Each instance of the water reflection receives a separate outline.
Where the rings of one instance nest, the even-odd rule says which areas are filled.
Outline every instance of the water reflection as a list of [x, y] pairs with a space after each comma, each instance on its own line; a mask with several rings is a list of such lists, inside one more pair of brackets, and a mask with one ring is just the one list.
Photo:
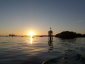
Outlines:
[[74, 43], [76, 40], [76, 38], [72, 39], [59, 39], [63, 42], [67, 42]]
[[60, 39], [60, 43], [59, 43], [62, 48], [66, 50], [68, 49], [73, 50], [75, 47], [76, 49], [76, 39]]
[[49, 45], [49, 51], [52, 51], [53, 49], [53, 43], [49, 41], [47, 42], [51, 43], [47, 45]]
[[30, 40], [30, 44], [33, 44], [33, 37], [31, 35]]

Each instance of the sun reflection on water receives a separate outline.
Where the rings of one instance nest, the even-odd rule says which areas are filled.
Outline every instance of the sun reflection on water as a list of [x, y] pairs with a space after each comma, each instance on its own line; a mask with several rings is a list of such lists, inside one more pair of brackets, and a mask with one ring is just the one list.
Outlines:
[[33, 44], [33, 37], [31, 35], [30, 40], [30, 44]]
[[33, 43], [33, 39], [34, 41], [33, 37], [26, 37], [25, 36], [24, 41], [27, 45], [32, 45]]

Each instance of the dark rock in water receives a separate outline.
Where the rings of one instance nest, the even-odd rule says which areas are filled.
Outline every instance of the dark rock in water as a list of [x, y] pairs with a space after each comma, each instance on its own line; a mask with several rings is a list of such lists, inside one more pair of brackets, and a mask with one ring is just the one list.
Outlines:
[[64, 54], [60, 57], [48, 60], [43, 63], [44, 64], [85, 64], [85, 58], [76, 52], [72, 50], [66, 50]]

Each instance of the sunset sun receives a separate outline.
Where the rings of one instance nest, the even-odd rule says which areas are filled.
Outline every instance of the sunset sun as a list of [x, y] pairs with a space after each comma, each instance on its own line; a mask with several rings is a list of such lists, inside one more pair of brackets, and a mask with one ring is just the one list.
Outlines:
[[31, 37], [37, 34], [34, 32], [30, 32], [29, 31], [28, 36], [32, 36]]

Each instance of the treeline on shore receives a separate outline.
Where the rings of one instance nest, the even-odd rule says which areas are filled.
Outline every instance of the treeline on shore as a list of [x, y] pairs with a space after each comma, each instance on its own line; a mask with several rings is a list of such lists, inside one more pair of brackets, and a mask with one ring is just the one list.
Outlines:
[[80, 37], [85, 37], [85, 34], [82, 34], [71, 31], [63, 31], [63, 32], [56, 34], [55, 37], [63, 38], [64, 39], [68, 39]]
[[[63, 32], [53, 35], [53, 37], [63, 38], [64, 39], [68, 39], [80, 37], [85, 37], [85, 34], [82, 34], [71, 31], [63, 31]], [[2, 36], [4, 35], [0, 36], [1, 37], [30, 37], [26, 35], [21, 35], [9, 34], [10, 35], [6, 35]], [[36, 36], [32, 36], [35, 37], [48, 37], [48, 35], [34, 35]]]

